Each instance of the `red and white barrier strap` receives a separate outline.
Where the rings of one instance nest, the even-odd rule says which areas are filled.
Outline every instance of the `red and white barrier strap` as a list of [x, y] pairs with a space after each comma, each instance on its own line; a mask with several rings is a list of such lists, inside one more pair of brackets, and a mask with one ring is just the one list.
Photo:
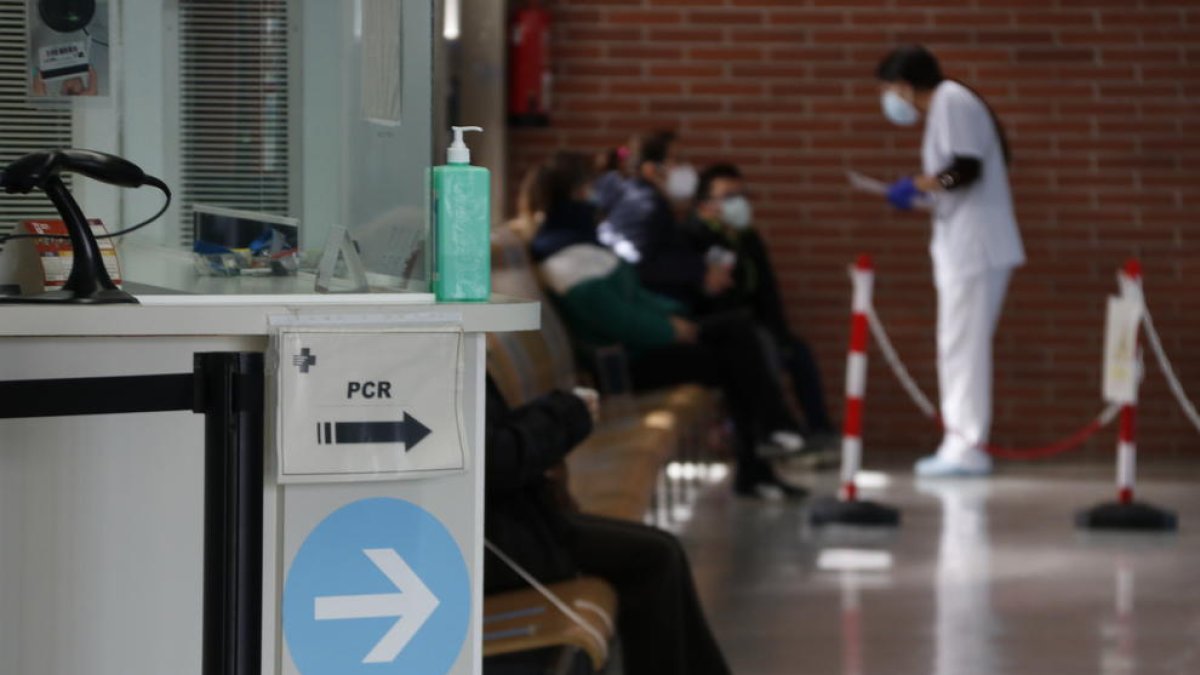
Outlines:
[[868, 316], [871, 330], [875, 341], [902, 388], [906, 391], [913, 402], [926, 417], [940, 422], [940, 416], [937, 407], [920, 388], [900, 358], [897, 352], [873, 307], [870, 307]]
[[842, 484], [841, 497], [847, 501], [857, 500], [857, 488], [855, 480], [862, 463], [863, 402], [865, 397], [868, 359], [867, 355], [870, 334], [869, 317], [872, 300], [874, 273], [870, 256], [863, 255], [859, 258], [851, 272], [853, 285], [851, 336], [847, 359], [846, 380], [846, 399], [844, 416], [841, 473]]
[[1200, 433], [1200, 415], [1188, 396], [1176, 374], [1172, 365], [1166, 354], [1148, 308], [1143, 302], [1143, 327], [1146, 339], [1163, 375], [1167, 381], [1170, 390], [1176, 399], [1184, 414], [1195, 428]]
[[[1075, 449], [1112, 421], [1121, 409], [1119, 403], [1108, 406], [1085, 425], [1071, 434], [1053, 443], [1031, 448], [1011, 448], [988, 444], [979, 444], [979, 448], [998, 458], [1014, 460], [1030, 460], [1043, 459]], [[890, 368], [901, 386], [924, 415], [948, 433], [966, 438], [965, 434], [945, 427], [936, 406], [921, 389], [900, 358], [875, 310], [871, 308], [868, 317], [872, 334]]]
[[[851, 273], [854, 290], [854, 314], [847, 368], [847, 395], [842, 468], [843, 498], [854, 499], [856, 495], [854, 477], [861, 467], [862, 449], [862, 405], [866, 384], [868, 333], [872, 336], [900, 385], [924, 415], [948, 433], [966, 437], [958, 431], [946, 428], [933, 401], [923, 392], [902, 361], [872, 303], [874, 275], [869, 257], [862, 255]], [[1109, 404], [1089, 422], [1071, 434], [1049, 444], [1031, 448], [1010, 448], [981, 443], [978, 447], [999, 458], [1018, 460], [1043, 459], [1075, 449], [1121, 414], [1121, 426], [1119, 434], [1117, 480], [1122, 502], [1132, 501], [1136, 469], [1136, 405]], [[1143, 307], [1142, 322], [1146, 339], [1173, 394], [1188, 420], [1200, 432], [1200, 415], [1184, 390], [1166, 354], [1142, 294], [1140, 267], [1132, 260], [1122, 272], [1119, 279], [1122, 295], [1137, 297]]]
[[[934, 402], [923, 391], [906, 367], [876, 312], [874, 305], [870, 304], [871, 288], [862, 289], [859, 275], [852, 275], [856, 300], [864, 294], [867, 302], [865, 314], [869, 329], [895, 378], [922, 413], [949, 434], [965, 437], [961, 432], [946, 428]], [[1034, 448], [1005, 448], [987, 443], [979, 444], [978, 448], [1001, 459], [1022, 460], [1045, 459], [1077, 448], [1100, 430], [1108, 426], [1121, 410], [1121, 405], [1109, 405], [1084, 426], [1058, 441]], [[845, 451], [842, 455], [842, 478], [845, 482], [847, 467]], [[861, 429], [855, 438], [858, 442], [858, 454], [862, 453]], [[850, 393], [847, 388], [847, 421], [850, 413]], [[863, 360], [863, 370], [865, 375], [866, 358], [864, 353]], [[847, 384], [852, 370], [847, 368]], [[859, 467], [856, 463], [852, 468], [857, 473]], [[856, 318], [860, 306], [856, 304]], [[870, 284], [875, 285], [873, 274]]]

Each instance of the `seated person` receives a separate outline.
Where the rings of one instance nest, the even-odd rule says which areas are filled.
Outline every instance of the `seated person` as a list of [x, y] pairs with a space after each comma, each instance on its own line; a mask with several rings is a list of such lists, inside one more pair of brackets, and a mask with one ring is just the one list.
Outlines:
[[[702, 613], [686, 555], [676, 538], [654, 527], [580, 514], [558, 499], [547, 473], [590, 433], [595, 413], [581, 396], [556, 391], [517, 409], [510, 409], [489, 377], [488, 381], [485, 441], [486, 466], [485, 533], [490, 542], [543, 584], [566, 580], [581, 574], [602, 578], [615, 587], [620, 607], [616, 623], [624, 654], [624, 672], [633, 675], [727, 675], [730, 671]], [[493, 593], [525, 588], [525, 582], [496, 555], [485, 556], [484, 592]]]
[[[676, 157], [676, 142], [673, 133], [659, 133], [640, 140], [632, 177], [625, 180], [618, 200], [612, 205], [599, 229], [599, 240], [624, 260], [634, 266], [643, 285], [652, 292], [671, 298], [689, 308], [696, 307], [706, 295], [721, 293], [731, 285], [728, 267], [717, 263], [707, 263], [704, 256], [696, 253], [680, 230], [666, 191], [669, 183], [687, 182], [672, 176], [686, 170]], [[604, 188], [606, 178], [599, 184]]]
[[798, 423], [788, 409], [753, 322], [741, 317], [717, 317], [699, 324], [688, 319], [682, 303], [653, 293], [642, 286], [633, 268], [597, 242], [594, 206], [585, 200], [591, 176], [585, 156], [559, 152], [543, 174], [545, 219], [531, 246], [533, 257], [585, 360], [590, 350], [619, 343], [628, 352], [633, 388], [643, 391], [676, 384], [695, 383], [722, 388], [738, 435], [735, 490], [739, 495], [775, 498], [784, 496], [803, 497], [804, 491], [781, 481], [771, 466], [760, 455], [760, 445], [766, 453], [798, 452], [803, 446]]
[[591, 201], [596, 205], [599, 213], [606, 214], [622, 199], [628, 179], [628, 173], [627, 169], [631, 159], [631, 153], [630, 146], [620, 146], [609, 150], [597, 156], [596, 165], [599, 176], [593, 184], [592, 197]]
[[741, 172], [733, 164], [716, 164], [701, 173], [693, 211], [683, 227], [696, 252], [707, 255], [715, 249], [731, 251], [736, 258], [732, 287], [719, 295], [706, 299], [701, 308], [702, 313], [723, 313], [747, 308], [761, 327], [765, 328], [777, 346], [780, 358], [791, 377], [797, 399], [803, 409], [811, 434], [805, 438], [810, 445], [836, 446], [838, 435], [827, 411], [819, 370], [808, 343], [793, 334], [788, 325], [775, 275], [765, 244], [753, 226], [753, 214]]
[[544, 210], [538, 202], [537, 187], [541, 183], [540, 173], [543, 169], [540, 165], [527, 170], [521, 179], [516, 197], [516, 206], [517, 214], [506, 223], [506, 227], [516, 234], [527, 245], [539, 229]]

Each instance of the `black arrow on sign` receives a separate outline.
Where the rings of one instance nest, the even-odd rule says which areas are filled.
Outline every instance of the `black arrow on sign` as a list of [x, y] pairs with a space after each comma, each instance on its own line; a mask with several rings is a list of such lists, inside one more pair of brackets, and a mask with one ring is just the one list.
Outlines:
[[393, 443], [405, 445], [406, 452], [411, 450], [431, 433], [430, 429], [407, 413], [405, 413], [402, 421], [329, 422], [317, 422], [318, 444], [340, 444]]

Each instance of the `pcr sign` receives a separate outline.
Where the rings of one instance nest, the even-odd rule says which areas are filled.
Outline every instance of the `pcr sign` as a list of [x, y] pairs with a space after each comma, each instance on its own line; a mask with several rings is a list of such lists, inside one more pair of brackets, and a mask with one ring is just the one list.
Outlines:
[[275, 430], [280, 482], [308, 482], [407, 479], [466, 468], [462, 424], [462, 333], [456, 330], [349, 330], [291, 327], [280, 330], [273, 342], [275, 370], [273, 379], [277, 413]]

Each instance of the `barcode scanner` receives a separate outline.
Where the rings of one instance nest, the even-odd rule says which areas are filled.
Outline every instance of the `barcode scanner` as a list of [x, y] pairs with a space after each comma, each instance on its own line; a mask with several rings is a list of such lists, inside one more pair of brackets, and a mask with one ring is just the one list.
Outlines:
[[96, 10], [96, 0], [40, 0], [37, 4], [38, 12], [42, 21], [53, 30], [60, 33], [70, 33], [85, 29], [94, 17]]
[[[79, 206], [59, 176], [63, 173], [74, 173], [120, 187], [135, 188], [147, 185], [158, 188], [166, 197], [166, 203], [155, 216], [130, 228], [108, 235], [109, 237], [127, 234], [147, 225], [165, 213], [171, 201], [170, 189], [159, 179], [145, 174], [140, 167], [120, 157], [90, 150], [55, 149], [28, 154], [12, 162], [0, 174], [0, 186], [8, 193], [26, 194], [36, 189], [42, 190], [55, 206], [62, 217], [73, 249], [73, 262], [69, 278], [61, 290], [33, 296], [0, 297], [0, 303], [49, 304], [57, 303], [94, 304], [137, 303], [136, 298], [116, 287], [107, 272], [94, 234]], [[14, 235], [5, 239], [33, 238], [35, 235]]]
[[90, 150], [57, 149], [29, 154], [14, 161], [5, 168], [0, 176], [0, 184], [8, 193], [27, 193], [42, 186], [46, 180], [63, 172], [81, 174], [99, 181], [122, 187], [135, 188], [147, 184], [147, 176], [138, 166], [120, 157]]

